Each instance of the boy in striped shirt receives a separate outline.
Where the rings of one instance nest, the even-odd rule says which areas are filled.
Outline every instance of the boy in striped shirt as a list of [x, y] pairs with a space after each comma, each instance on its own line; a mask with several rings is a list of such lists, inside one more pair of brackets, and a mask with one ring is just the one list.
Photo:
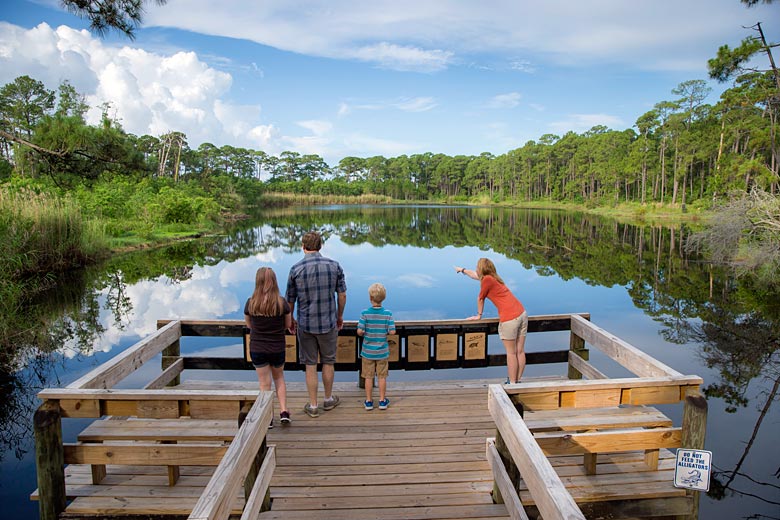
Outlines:
[[396, 334], [396, 330], [392, 312], [383, 307], [382, 303], [386, 297], [385, 287], [379, 283], [374, 283], [368, 289], [371, 305], [361, 313], [357, 328], [357, 334], [364, 337], [361, 351], [362, 363], [362, 376], [365, 380], [366, 399], [364, 403], [365, 409], [370, 411], [374, 408], [372, 395], [374, 374], [377, 376], [380, 396], [379, 409], [384, 411], [389, 405], [389, 400], [386, 396], [386, 381], [388, 373], [389, 346], [387, 340], [387, 336]]

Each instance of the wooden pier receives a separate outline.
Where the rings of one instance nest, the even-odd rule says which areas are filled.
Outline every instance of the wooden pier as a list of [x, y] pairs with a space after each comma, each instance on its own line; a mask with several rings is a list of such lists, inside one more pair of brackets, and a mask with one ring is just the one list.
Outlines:
[[[529, 363], [563, 362], [561, 376], [525, 379], [521, 384], [501, 385], [495, 380], [401, 382], [391, 377], [389, 410], [363, 410], [364, 393], [355, 382], [335, 384], [342, 404], [312, 420], [301, 411], [307, 399], [303, 383], [288, 383], [288, 402], [293, 415], [292, 425], [267, 429], [277, 405], [271, 392], [258, 392], [256, 382], [200, 381], [197, 369], [252, 369], [241, 355], [230, 359], [180, 356], [182, 336], [244, 336], [243, 325], [236, 321], [160, 321], [158, 331], [67, 387], [41, 391], [42, 404], [35, 418], [39, 489], [32, 496], [40, 501], [41, 520], [88, 518], [133, 519], [349, 519], [697, 518], [697, 493], [673, 487], [674, 449], [681, 447], [703, 449], [707, 402], [698, 394], [701, 378], [679, 373], [589, 322], [587, 314], [530, 317], [529, 332], [570, 330], [567, 349], [529, 356]], [[497, 333], [495, 320], [398, 323], [399, 341], [394, 348], [391, 368], [405, 370], [498, 365], [503, 359], [487, 353], [487, 336]], [[121, 380], [162, 352], [162, 370], [142, 389], [114, 389]], [[347, 323], [341, 337], [336, 370], [356, 370], [358, 344], [353, 323]], [[636, 376], [611, 380], [589, 362], [587, 346], [596, 347]], [[62, 420], [95, 418], [75, 439], [62, 439]], [[683, 406], [683, 423], [677, 426], [655, 405]], [[288, 345], [288, 368], [298, 369], [294, 341]]]

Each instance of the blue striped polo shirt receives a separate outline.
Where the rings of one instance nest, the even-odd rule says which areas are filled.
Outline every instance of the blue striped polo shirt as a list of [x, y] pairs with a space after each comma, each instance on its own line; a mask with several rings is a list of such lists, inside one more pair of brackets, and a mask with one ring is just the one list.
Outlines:
[[389, 348], [387, 340], [388, 333], [395, 332], [395, 325], [391, 311], [381, 307], [371, 307], [362, 311], [358, 324], [358, 330], [363, 330], [364, 332], [361, 356], [367, 359], [385, 359], [389, 357]]

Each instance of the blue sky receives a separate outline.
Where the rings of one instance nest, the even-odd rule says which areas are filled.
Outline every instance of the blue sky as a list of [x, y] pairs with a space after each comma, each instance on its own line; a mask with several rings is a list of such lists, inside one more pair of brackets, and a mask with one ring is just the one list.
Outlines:
[[[674, 99], [671, 90], [684, 80], [707, 79], [706, 63], [722, 44], [736, 45], [753, 31], [743, 28], [761, 22], [769, 41], [780, 40], [780, 2], [748, 9], [737, 0], [668, 0], [528, 1], [294, 0], [171, 0], [164, 6], [148, 3], [144, 24], [133, 41], [114, 33], [102, 39], [86, 30], [88, 23], [64, 11], [55, 0], [4, 0], [0, 8], [0, 85], [26, 73], [54, 89], [64, 79], [70, 80], [94, 108], [87, 116], [97, 122], [100, 103], [111, 102], [112, 115], [131, 133], [159, 135], [172, 130], [184, 131], [192, 148], [207, 142], [260, 149], [276, 155], [285, 150], [318, 154], [334, 167], [343, 156], [393, 156], [426, 152], [455, 154], [503, 153], [548, 133], [583, 132], [598, 124], [622, 131], [657, 102]], [[726, 86], [711, 82], [713, 103]]]

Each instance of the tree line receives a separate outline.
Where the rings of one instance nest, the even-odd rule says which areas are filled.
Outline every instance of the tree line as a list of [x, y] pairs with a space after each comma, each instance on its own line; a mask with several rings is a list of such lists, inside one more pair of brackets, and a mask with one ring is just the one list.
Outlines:
[[583, 133], [546, 134], [504, 154], [450, 155], [431, 152], [393, 157], [345, 157], [331, 166], [320, 155], [285, 151], [277, 155], [258, 150], [206, 142], [191, 148], [185, 134], [176, 130], [157, 136], [125, 133], [119, 121], [110, 117], [110, 104], [103, 104], [101, 122], [91, 126], [84, 121], [89, 108], [83, 96], [66, 80], [55, 93], [33, 78], [24, 75], [0, 88], [0, 180], [14, 175], [31, 178], [49, 177], [56, 185], [68, 186], [93, 181], [102, 175], [159, 178], [204, 182], [216, 176], [254, 181], [267, 191], [349, 195], [376, 194], [404, 200], [561, 201], [600, 205], [620, 202], [707, 205], [734, 190], [745, 192], [755, 186], [774, 194], [780, 186], [780, 147], [777, 130], [780, 102], [780, 80], [777, 69], [757, 70], [745, 68], [749, 58], [765, 52], [771, 60], [771, 48], [757, 24], [760, 36], [747, 38], [735, 49], [723, 46], [709, 63], [711, 76], [721, 81], [735, 80], [714, 105], [705, 102], [712, 90], [704, 80], [687, 80], [671, 90], [672, 98], [657, 102], [653, 109], [639, 116], [631, 129], [617, 130], [598, 125]]

